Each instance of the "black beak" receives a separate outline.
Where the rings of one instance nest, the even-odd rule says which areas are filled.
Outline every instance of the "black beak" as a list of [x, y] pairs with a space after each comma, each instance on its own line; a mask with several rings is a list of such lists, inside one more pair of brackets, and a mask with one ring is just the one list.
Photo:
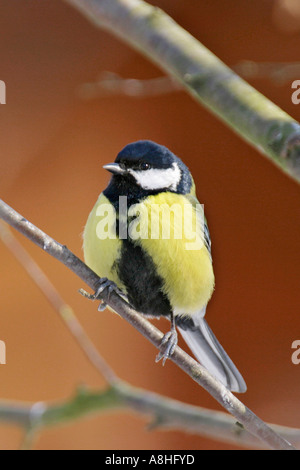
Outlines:
[[121, 166], [117, 163], [110, 163], [103, 166], [103, 168], [107, 170], [113, 174], [120, 175], [125, 174], [126, 172], [126, 170], [120, 167]]

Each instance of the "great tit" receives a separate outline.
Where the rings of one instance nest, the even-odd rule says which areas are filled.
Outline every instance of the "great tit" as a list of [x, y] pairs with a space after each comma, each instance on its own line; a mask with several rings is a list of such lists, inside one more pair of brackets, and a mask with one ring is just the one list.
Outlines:
[[214, 276], [212, 264], [210, 235], [202, 207], [197, 200], [193, 178], [187, 166], [167, 148], [151, 141], [144, 140], [129, 144], [118, 154], [114, 163], [103, 165], [112, 175], [109, 185], [100, 195], [87, 221], [84, 232], [84, 254], [86, 262], [104, 281], [99, 292], [107, 287], [117, 286], [131, 306], [141, 314], [152, 317], [166, 316], [171, 322], [171, 329], [163, 338], [160, 352], [157, 358], [165, 360], [172, 355], [177, 343], [176, 326], [199, 362], [229, 389], [236, 392], [246, 392], [246, 384], [240, 373], [216, 338], [205, 319], [206, 307], [214, 289]]

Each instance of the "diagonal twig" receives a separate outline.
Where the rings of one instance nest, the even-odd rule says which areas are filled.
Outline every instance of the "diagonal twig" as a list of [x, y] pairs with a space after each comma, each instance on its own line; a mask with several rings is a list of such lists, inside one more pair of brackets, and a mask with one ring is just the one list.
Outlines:
[[30, 276], [52, 306], [74, 337], [88, 359], [103, 377], [111, 384], [118, 380], [114, 372], [103, 359], [94, 345], [82, 327], [70, 305], [66, 303], [53, 285], [38, 265], [27, 252], [14, 236], [7, 226], [0, 220], [0, 238], [3, 242], [10, 250]]
[[[237, 424], [232, 417], [226, 413], [214, 411], [182, 403], [163, 396], [133, 387], [120, 380], [99, 353], [88, 337], [78, 321], [71, 307], [65, 303], [57, 290], [4, 222], [0, 220], [0, 237], [3, 242], [16, 258], [39, 288], [52, 306], [59, 314], [67, 327], [90, 361], [105, 378], [110, 385], [109, 389], [96, 393], [89, 392], [85, 389], [80, 389], [72, 400], [51, 405], [38, 403], [31, 405], [10, 402], [0, 403], [0, 421], [19, 424], [26, 430], [21, 449], [26, 449], [30, 448], [39, 431], [48, 426], [63, 423], [83, 417], [90, 413], [105, 411], [119, 407], [148, 414], [152, 417], [151, 428], [168, 429], [177, 429], [228, 443], [249, 447], [264, 447], [263, 443]], [[283, 437], [298, 445], [300, 441], [300, 430], [276, 425], [270, 425], [275, 431]]]
[[109, 31], [146, 56], [173, 78], [177, 80], [186, 91], [234, 130], [238, 135], [253, 146], [283, 171], [300, 183], [300, 124], [241, 78], [210, 51], [160, 9], [140, 0], [63, 0], [77, 9], [96, 26]]
[[[220, 383], [203, 367], [180, 348], [177, 345], [171, 359], [175, 363], [191, 377], [196, 382], [205, 389], [231, 414], [251, 433], [273, 449], [290, 450], [295, 448], [292, 445], [280, 436], [250, 410], [239, 400], [224, 386]], [[2, 200], [0, 200], [0, 217], [5, 221], [16, 229], [49, 254], [64, 264], [86, 283], [91, 289], [96, 290], [100, 278], [78, 258], [65, 246], [60, 244], [31, 223], [9, 206]], [[115, 292], [109, 293], [105, 290], [102, 296], [104, 301], [114, 310], [131, 324], [153, 344], [159, 349], [164, 334], [133, 309]]]

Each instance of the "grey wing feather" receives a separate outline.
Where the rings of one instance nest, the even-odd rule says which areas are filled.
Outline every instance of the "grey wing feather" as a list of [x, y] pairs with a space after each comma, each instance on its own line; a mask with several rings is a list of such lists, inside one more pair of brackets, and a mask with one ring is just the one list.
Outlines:
[[203, 230], [204, 243], [211, 257], [211, 242], [210, 233], [208, 227], [207, 221], [204, 214], [204, 205], [200, 204], [196, 197], [192, 195], [186, 195], [186, 197], [195, 209], [199, 217]]
[[209, 252], [211, 258], [211, 240], [209, 231], [206, 219], [204, 219], [204, 241], [205, 245]]

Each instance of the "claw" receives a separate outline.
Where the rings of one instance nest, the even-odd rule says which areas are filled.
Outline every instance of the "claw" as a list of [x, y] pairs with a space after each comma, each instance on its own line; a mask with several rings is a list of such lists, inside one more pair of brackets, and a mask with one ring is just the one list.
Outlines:
[[116, 292], [119, 295], [125, 296], [122, 292], [114, 282], [106, 278], [101, 278], [96, 289], [94, 294], [90, 294], [85, 291], [82, 288], [78, 291], [84, 296], [91, 300], [101, 300], [101, 303], [98, 308], [98, 311], [103, 311], [106, 307], [107, 305], [105, 301], [102, 301], [101, 296], [105, 289], [108, 289], [108, 299], [112, 292]]
[[161, 342], [160, 347], [161, 349], [156, 358], [155, 362], [159, 362], [162, 358], [162, 364], [165, 365], [166, 360], [170, 358], [174, 352], [176, 346], [178, 341], [177, 331], [175, 329], [171, 329], [171, 331], [167, 332], [164, 336]]
[[106, 309], [107, 305], [108, 304], [104, 301], [103, 301], [99, 304], [98, 309], [98, 311], [102, 312], [103, 311]]

